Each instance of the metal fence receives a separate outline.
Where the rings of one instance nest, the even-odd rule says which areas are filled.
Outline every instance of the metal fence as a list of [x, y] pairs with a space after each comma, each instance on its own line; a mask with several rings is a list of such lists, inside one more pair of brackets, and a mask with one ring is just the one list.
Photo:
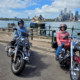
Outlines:
[[[34, 30], [39, 31], [41, 31], [45, 32], [45, 34], [43, 33], [42, 35], [41, 32], [40, 33], [40, 35], [38, 33], [34, 35], [41, 36], [44, 36], [49, 37], [47, 36], [51, 37], [51, 42], [55, 41], [56, 39], [57, 32], [60, 30], [59, 27], [51, 27], [54, 29], [51, 30], [49, 25], [49, 29], [40, 29], [34, 28], [30, 28], [31, 30], [31, 40], [33, 40]], [[79, 38], [80, 37], [76, 34], [80, 33], [80, 29], [74, 28], [74, 26], [71, 28], [67, 28], [67, 30], [70, 34], [70, 36], [76, 36]], [[74, 35], [74, 34], [75, 34], [76, 35]]]
[[[70, 36], [79, 36], [76, 34], [80, 33], [80, 29], [76, 28], [75, 29], [73, 25], [72, 28], [67, 28], [68, 33], [69, 31]], [[56, 35], [57, 33], [60, 29], [59, 27], [52, 27], [51, 26], [52, 30], [56, 30], [56, 34], [55, 32]], [[50, 27], [49, 25], [49, 29], [50, 31]], [[49, 31], [48, 33], [50, 33]], [[50, 35], [49, 34], [49, 36], [50, 36]]]
[[[51, 38], [51, 42], [55, 41], [56, 39], [57, 32], [60, 30], [59, 27], [57, 27], [47, 26], [49, 29], [43, 29], [33, 28], [29, 28], [29, 30], [31, 34], [31, 40], [33, 40], [34, 35], [39, 36], [43, 36], [50, 37]], [[74, 28], [74, 26], [71, 28], [67, 28], [67, 30], [70, 34], [70, 36], [79, 36], [76, 34], [80, 33], [80, 29]], [[11, 29], [13, 28], [0, 28], [0, 31], [13, 32], [15, 31]], [[51, 28], [52, 28], [52, 29], [51, 30]], [[46, 26], [45, 26], [45, 27], [46, 27]]]

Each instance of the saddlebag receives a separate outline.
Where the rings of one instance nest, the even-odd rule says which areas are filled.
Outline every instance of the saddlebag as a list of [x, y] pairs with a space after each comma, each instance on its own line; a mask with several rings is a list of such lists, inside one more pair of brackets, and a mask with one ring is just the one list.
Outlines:
[[52, 41], [52, 48], [57, 48], [58, 47], [57, 42], [58, 41], [54, 41], [53, 43]]

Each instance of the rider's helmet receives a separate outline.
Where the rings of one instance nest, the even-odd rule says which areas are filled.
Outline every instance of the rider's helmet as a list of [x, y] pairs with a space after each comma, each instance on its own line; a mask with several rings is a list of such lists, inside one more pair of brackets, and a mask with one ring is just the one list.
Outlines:
[[62, 27], [64, 27], [66, 31], [67, 27], [67, 25], [65, 24], [61, 24], [60, 27], [60, 31]]
[[23, 24], [24, 26], [24, 22], [21, 18], [18, 22], [18, 26], [19, 24]]

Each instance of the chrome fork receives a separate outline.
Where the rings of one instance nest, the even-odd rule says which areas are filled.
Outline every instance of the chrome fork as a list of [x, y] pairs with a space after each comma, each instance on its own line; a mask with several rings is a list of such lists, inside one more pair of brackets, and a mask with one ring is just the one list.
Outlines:
[[15, 63], [16, 59], [18, 48], [18, 44], [17, 47], [15, 49], [15, 56], [14, 61]]
[[[71, 40], [71, 70], [73, 70], [73, 52], [74, 44], [73, 43], [75, 43], [75, 44], [78, 43], [79, 42], [78, 38], [73, 37], [75, 38], [73, 38], [72, 36], [73, 40], [72, 42]], [[77, 42], [76, 41], [75, 39], [77, 39]], [[75, 70], [76, 70], [76, 69], [75, 68]]]

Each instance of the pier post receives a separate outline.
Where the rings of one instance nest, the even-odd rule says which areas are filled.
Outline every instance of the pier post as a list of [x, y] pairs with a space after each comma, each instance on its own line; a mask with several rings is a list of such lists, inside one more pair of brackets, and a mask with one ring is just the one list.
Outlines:
[[73, 36], [74, 25], [72, 28], [72, 32], [71, 36]]
[[9, 24], [8, 22], [8, 29], [11, 25], [10, 22]]
[[54, 35], [54, 31], [52, 31], [52, 43], [53, 41]]
[[52, 40], [51, 44], [53, 42], [54, 38], [54, 32], [56, 32], [54, 29], [52, 32]]
[[49, 24], [49, 38], [50, 36], [50, 30], [51, 26]]
[[38, 27], [38, 35], [40, 35], [40, 27]]
[[31, 40], [33, 40], [33, 29], [31, 29]]

